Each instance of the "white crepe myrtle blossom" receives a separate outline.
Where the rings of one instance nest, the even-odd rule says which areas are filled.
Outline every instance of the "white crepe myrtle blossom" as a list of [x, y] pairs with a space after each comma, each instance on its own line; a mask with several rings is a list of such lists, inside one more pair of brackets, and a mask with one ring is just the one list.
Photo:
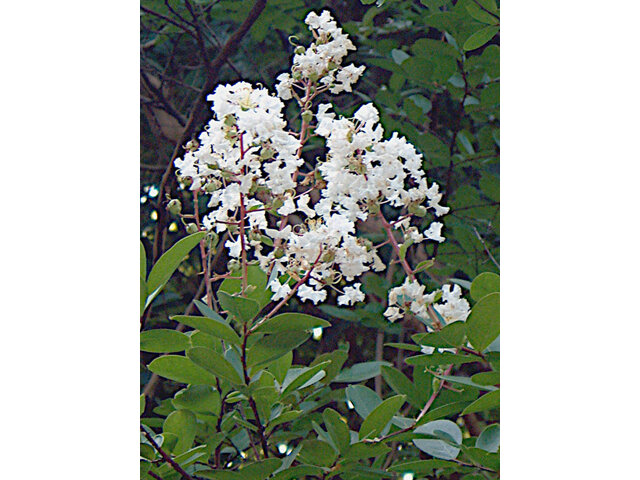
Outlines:
[[[426, 229], [412, 225], [412, 219], [425, 216], [429, 208], [436, 218], [450, 210], [441, 205], [442, 196], [436, 183], [428, 184], [423, 167], [424, 158], [406, 139], [394, 132], [385, 137], [378, 110], [371, 103], [360, 106], [350, 118], [337, 117], [330, 102], [313, 106], [313, 100], [318, 94], [350, 92], [364, 71], [364, 66], [342, 65], [346, 55], [356, 47], [326, 10], [319, 15], [312, 11], [305, 19], [314, 40], [308, 47], [296, 46], [291, 70], [278, 75], [274, 93], [242, 81], [232, 85], [219, 85], [208, 98], [212, 103], [213, 116], [196, 142], [191, 142], [184, 157], [175, 161], [177, 174], [191, 190], [208, 196], [208, 210], [201, 219], [202, 228], [229, 235], [223, 245], [235, 266], [252, 262], [270, 275], [269, 287], [273, 301], [284, 301], [295, 294], [301, 301], [324, 302], [332, 290], [339, 292], [338, 305], [352, 305], [365, 299], [360, 283], [351, 283], [367, 271], [381, 272], [387, 267], [370, 241], [358, 235], [357, 225], [378, 214], [386, 222], [381, 208], [386, 204], [401, 212], [390, 228], [411, 245], [428, 240], [443, 242], [442, 223], [434, 222]], [[425, 286], [408, 277], [402, 285], [391, 290], [385, 316], [394, 322], [408, 313], [426, 319], [428, 306], [434, 302], [436, 292], [425, 293]], [[462, 318], [465, 305], [455, 289], [443, 294], [442, 315], [447, 319]], [[300, 132], [293, 132], [284, 117], [284, 101], [296, 98], [302, 110]], [[303, 147], [311, 134], [325, 141], [326, 153], [313, 161], [302, 157]]]
[[458, 321], [465, 321], [470, 313], [470, 306], [467, 300], [461, 297], [462, 293], [460, 286], [456, 284], [452, 286], [447, 284], [442, 287], [442, 302], [444, 303], [434, 305], [435, 310], [441, 315], [447, 324]]
[[365, 297], [364, 293], [360, 290], [361, 284], [356, 282], [352, 287], [346, 287], [344, 290], [344, 294], [338, 297], [338, 305], [352, 305], [360, 301], [364, 301]]

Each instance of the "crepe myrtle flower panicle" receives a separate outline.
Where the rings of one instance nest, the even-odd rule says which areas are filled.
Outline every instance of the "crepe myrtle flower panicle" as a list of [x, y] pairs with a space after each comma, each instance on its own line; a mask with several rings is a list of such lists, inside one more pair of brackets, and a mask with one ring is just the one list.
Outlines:
[[[274, 94], [266, 88], [241, 81], [234, 84], [218, 85], [207, 99], [212, 102], [212, 117], [196, 141], [191, 142], [183, 157], [175, 160], [176, 172], [185, 188], [208, 197], [207, 210], [200, 221], [204, 229], [229, 235], [224, 244], [234, 270], [242, 272], [249, 261], [270, 275], [271, 300], [280, 302], [296, 295], [299, 301], [324, 302], [331, 290], [338, 291], [337, 304], [349, 306], [365, 300], [358, 278], [367, 271], [382, 272], [386, 267], [373, 243], [358, 234], [359, 225], [373, 216], [381, 216], [391, 233], [404, 238], [396, 243], [415, 244], [428, 240], [443, 243], [442, 223], [412, 225], [412, 220], [429, 214], [439, 217], [448, 212], [448, 207], [440, 205], [443, 196], [437, 183], [427, 183], [423, 165], [425, 159], [407, 139], [394, 132], [385, 135], [377, 108], [371, 103], [362, 105], [348, 118], [336, 115], [330, 103], [313, 104], [318, 94], [350, 92], [364, 71], [364, 67], [351, 64], [343, 66], [344, 58], [356, 48], [327, 10], [319, 14], [311, 12], [305, 20], [314, 38], [311, 45], [296, 47], [290, 71], [278, 75]], [[428, 306], [434, 302], [436, 292], [428, 293], [407, 268], [408, 276], [402, 285], [391, 290], [385, 317], [394, 322], [409, 313], [425, 320]], [[465, 300], [460, 297], [459, 287], [447, 287], [442, 304], [435, 306], [447, 321], [465, 318]], [[284, 101], [296, 98], [302, 107], [300, 131], [293, 131], [284, 116]], [[314, 159], [304, 157], [303, 148], [310, 135], [325, 142], [325, 153]], [[382, 208], [386, 204], [398, 215], [395, 219], [385, 219]]]

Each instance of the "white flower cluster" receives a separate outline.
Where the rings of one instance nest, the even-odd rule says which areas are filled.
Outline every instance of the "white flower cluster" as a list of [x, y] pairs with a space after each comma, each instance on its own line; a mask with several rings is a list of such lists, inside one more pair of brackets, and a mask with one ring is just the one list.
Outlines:
[[[286, 124], [282, 112], [283, 102], [263, 88], [255, 88], [243, 81], [233, 85], [218, 86], [213, 95], [209, 95], [208, 100], [213, 101], [214, 118], [210, 121], [199, 138], [199, 147], [175, 162], [178, 175], [192, 179], [191, 190], [201, 189], [212, 194], [208, 206], [216, 208], [203, 219], [204, 226], [219, 232], [225, 231], [229, 222], [235, 221], [235, 214], [240, 207], [241, 195], [247, 196], [259, 187], [265, 187], [277, 196], [296, 187], [292, 175], [303, 162], [296, 154], [301, 142], [285, 130]], [[264, 210], [251, 213], [251, 209], [262, 210], [265, 204], [254, 198], [249, 198], [245, 206], [251, 227], [265, 228], [267, 224]]]
[[321, 86], [325, 87], [333, 94], [352, 91], [351, 85], [356, 83], [366, 68], [363, 66], [357, 67], [351, 64], [342, 68], [341, 63], [350, 50], [357, 50], [352, 42], [337, 24], [328, 11], [323, 11], [320, 16], [311, 11], [304, 21], [310, 28], [315, 40], [307, 48], [300, 46], [296, 48], [291, 73], [282, 73], [277, 77], [278, 83], [276, 87], [278, 94], [284, 101], [293, 98], [293, 88], [296, 83], [304, 79], [318, 81]]
[[[439, 187], [435, 182], [429, 189], [422, 167], [422, 157], [404, 137], [399, 137], [395, 131], [390, 139], [382, 140], [384, 130], [379, 123], [379, 113], [372, 104], [363, 105], [355, 113], [353, 119], [337, 118], [329, 111], [331, 104], [321, 104], [318, 109], [317, 117], [318, 123], [315, 133], [325, 138], [328, 150], [327, 159], [317, 167], [327, 185], [322, 191], [322, 198], [316, 206], [316, 211], [324, 217], [334, 211], [346, 216], [351, 220], [367, 220], [370, 206], [388, 203], [395, 207], [403, 207], [411, 204], [420, 205], [428, 198], [428, 206], [434, 209], [437, 216], [447, 213], [449, 209], [438, 204], [443, 195], [438, 193]], [[421, 236], [414, 237], [414, 244], [426, 238], [441, 241], [445, 239], [440, 235], [441, 223], [436, 222]]]
[[425, 285], [420, 285], [418, 281], [407, 278], [401, 286], [391, 289], [389, 293], [389, 306], [383, 314], [392, 322], [402, 318], [405, 313], [411, 313], [417, 317], [427, 320], [428, 316], [427, 310], [428, 306], [433, 304], [433, 308], [441, 315], [446, 324], [466, 320], [470, 312], [469, 302], [461, 297], [461, 290], [458, 284], [452, 287], [448, 283], [442, 287], [442, 303], [434, 304], [437, 291], [425, 294]]
[[[276, 87], [279, 98], [264, 88], [257, 88], [245, 82], [218, 86], [208, 100], [212, 101], [213, 117], [199, 137], [199, 143], [174, 163], [178, 174], [193, 190], [210, 194], [209, 211], [201, 221], [206, 229], [230, 234], [225, 246], [231, 258], [257, 262], [270, 276], [269, 286], [273, 293], [272, 300], [286, 299], [294, 293], [303, 301], [320, 302], [326, 300], [329, 287], [339, 292], [338, 305], [352, 305], [365, 299], [360, 283], [338, 287], [370, 270], [381, 271], [386, 268], [371, 242], [356, 235], [356, 223], [378, 213], [382, 204], [408, 210], [408, 214], [392, 224], [413, 244], [428, 240], [443, 242], [442, 223], [434, 222], [422, 232], [410, 224], [412, 215], [424, 216], [429, 208], [437, 218], [449, 211], [448, 207], [440, 206], [442, 195], [436, 182], [428, 186], [422, 166], [423, 158], [405, 138], [395, 134], [384, 140], [379, 113], [372, 104], [362, 105], [351, 118], [337, 118], [329, 103], [318, 106], [314, 124], [310, 107], [313, 96], [323, 91], [334, 93], [350, 91], [365, 67], [341, 66], [344, 56], [356, 48], [325, 10], [321, 15], [311, 13], [305, 18], [316, 40], [307, 48], [297, 47], [291, 72], [279, 76]], [[311, 167], [311, 171], [303, 173], [302, 147], [306, 141], [305, 125], [300, 133], [291, 133], [283, 116], [283, 101], [295, 96], [294, 87], [305, 93], [303, 123], [317, 136], [326, 139], [327, 157]], [[426, 307], [434, 301], [435, 293], [425, 294], [425, 287], [408, 278], [403, 285], [391, 290], [386, 315], [393, 322], [409, 311], [420, 318], [426, 316]], [[444, 304], [434, 307], [449, 322], [464, 317], [464, 302], [457, 286], [443, 291]]]

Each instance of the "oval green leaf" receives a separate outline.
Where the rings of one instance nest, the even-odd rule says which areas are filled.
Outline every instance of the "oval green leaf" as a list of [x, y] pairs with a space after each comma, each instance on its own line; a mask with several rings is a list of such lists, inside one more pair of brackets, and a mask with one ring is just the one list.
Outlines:
[[148, 365], [148, 369], [162, 377], [182, 383], [189, 384], [211, 385], [216, 386], [216, 378], [211, 374], [194, 363], [187, 357], [175, 355], [166, 355], [155, 359]]
[[359, 440], [363, 440], [365, 438], [375, 438], [380, 434], [405, 402], [406, 395], [396, 395], [385, 400], [372, 411], [365, 419], [361, 426], [359, 433]]
[[500, 334], [500, 293], [496, 292], [485, 296], [479, 300], [473, 308], [466, 322], [467, 337], [471, 343], [477, 350], [482, 351], [488, 347]]
[[215, 351], [206, 347], [194, 347], [187, 350], [187, 357], [197, 365], [216, 376], [230, 381], [235, 384], [244, 384], [239, 374], [235, 369], [222, 355]]
[[189, 346], [189, 337], [183, 333], [172, 329], [155, 329], [146, 331], [140, 332], [140, 350], [145, 352], [160, 353], [170, 353], [183, 351]]
[[240, 346], [241, 340], [237, 333], [228, 325], [208, 317], [190, 316], [179, 315], [172, 317], [173, 320], [213, 336], [227, 341]]
[[274, 333], [293, 330], [306, 331], [310, 331], [321, 326], [322, 328], [331, 326], [331, 324], [325, 320], [309, 315], [301, 313], [284, 313], [275, 316], [269, 319], [258, 327], [255, 331], [259, 333]]

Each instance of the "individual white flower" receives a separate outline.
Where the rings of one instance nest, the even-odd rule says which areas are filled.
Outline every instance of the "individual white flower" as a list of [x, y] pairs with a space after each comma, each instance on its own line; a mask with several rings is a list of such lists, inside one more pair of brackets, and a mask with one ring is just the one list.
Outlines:
[[302, 212], [310, 218], [316, 217], [316, 212], [309, 207], [310, 196], [307, 194], [303, 194], [298, 198], [297, 203], [297, 209]]
[[288, 100], [292, 98], [292, 86], [294, 82], [289, 73], [282, 73], [275, 79], [279, 82], [275, 85], [279, 97], [284, 100]]
[[394, 322], [397, 320], [402, 318], [403, 316], [400, 312], [399, 308], [397, 307], [389, 307], [385, 310], [384, 315], [390, 322]]
[[272, 300], [275, 301], [286, 298], [291, 291], [291, 287], [287, 284], [289, 283], [280, 284], [279, 280], [276, 278], [269, 283], [269, 287], [273, 293]]
[[458, 321], [465, 321], [470, 313], [470, 306], [467, 300], [461, 297], [462, 292], [460, 286], [456, 284], [451, 289], [451, 285], [447, 284], [442, 287], [442, 304], [435, 304], [434, 307], [438, 313], [442, 316], [446, 324]]
[[240, 236], [238, 236], [234, 242], [232, 239], [227, 240], [225, 244], [225, 245], [229, 250], [229, 255], [232, 257], [236, 258], [240, 257], [241, 253], [242, 244]]
[[287, 195], [285, 199], [284, 204], [276, 211], [281, 215], [286, 216], [296, 211], [296, 207], [292, 197], [291, 195]]
[[323, 290], [316, 290], [313, 288], [306, 285], [301, 285], [298, 289], [297, 295], [302, 301], [311, 300], [315, 304], [326, 299], [327, 293]]
[[352, 64], [339, 70], [336, 76], [336, 82], [334, 86], [330, 88], [330, 92], [336, 94], [340, 93], [344, 91], [349, 92], [353, 91], [351, 85], [357, 82], [359, 78], [365, 70], [365, 66], [356, 67], [356, 66]]
[[352, 305], [365, 299], [365, 294], [360, 290], [361, 284], [356, 282], [352, 287], [345, 287], [344, 294], [337, 298], [339, 305]]
[[446, 240], [441, 234], [441, 231], [443, 224], [439, 222], [432, 222], [428, 229], [424, 232], [424, 236], [428, 239], [436, 241], [440, 243]]

